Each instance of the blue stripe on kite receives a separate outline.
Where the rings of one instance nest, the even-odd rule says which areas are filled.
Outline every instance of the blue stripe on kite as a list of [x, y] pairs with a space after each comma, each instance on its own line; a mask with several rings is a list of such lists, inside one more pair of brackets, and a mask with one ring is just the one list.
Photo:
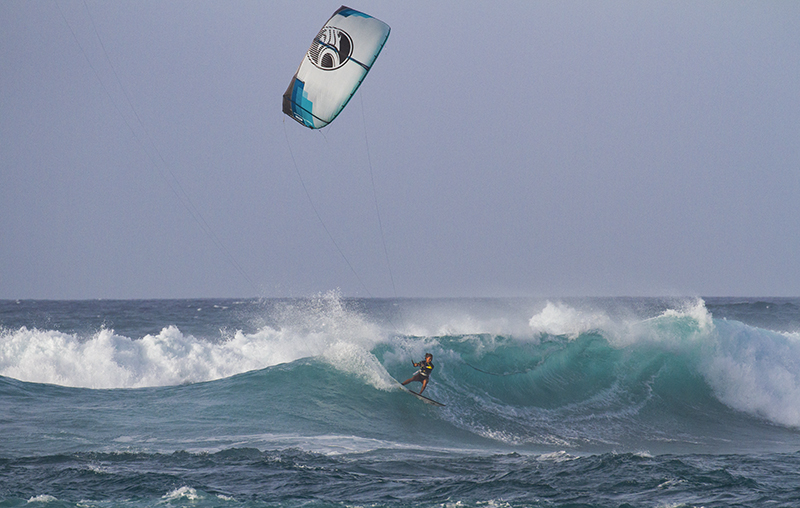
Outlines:
[[304, 82], [296, 78], [292, 92], [292, 97], [291, 101], [292, 107], [292, 111], [295, 117], [303, 122], [303, 124], [309, 127], [313, 127], [314, 126], [312, 114], [313, 103], [308, 98], [308, 92], [304, 90]]

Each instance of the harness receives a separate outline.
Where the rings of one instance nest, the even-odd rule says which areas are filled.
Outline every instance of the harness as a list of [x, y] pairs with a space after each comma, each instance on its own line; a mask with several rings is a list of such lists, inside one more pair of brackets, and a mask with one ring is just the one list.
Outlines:
[[433, 363], [428, 364], [424, 360], [418, 364], [420, 365], [419, 375], [426, 379], [429, 377], [434, 367]]

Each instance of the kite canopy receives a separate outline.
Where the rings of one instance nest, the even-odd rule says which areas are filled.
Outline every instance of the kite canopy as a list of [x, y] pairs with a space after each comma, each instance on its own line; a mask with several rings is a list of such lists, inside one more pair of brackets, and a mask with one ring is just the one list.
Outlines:
[[305, 126], [314, 129], [324, 127], [334, 120], [356, 91], [383, 47], [389, 35], [390, 27], [381, 21], [361, 12], [342, 6], [333, 14], [314, 39], [283, 97], [283, 112]]

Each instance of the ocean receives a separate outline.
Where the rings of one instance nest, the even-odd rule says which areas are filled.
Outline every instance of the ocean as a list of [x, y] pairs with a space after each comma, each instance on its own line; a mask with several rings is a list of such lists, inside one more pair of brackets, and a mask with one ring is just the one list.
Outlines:
[[[649, 298], [353, 299], [332, 292], [308, 298], [178, 300], [0, 301], [0, 508], [281, 507], [800, 507], [800, 298]], [[433, 354], [435, 368], [425, 394], [446, 407], [428, 405], [398, 388], [398, 382], [411, 377], [427, 351]]]

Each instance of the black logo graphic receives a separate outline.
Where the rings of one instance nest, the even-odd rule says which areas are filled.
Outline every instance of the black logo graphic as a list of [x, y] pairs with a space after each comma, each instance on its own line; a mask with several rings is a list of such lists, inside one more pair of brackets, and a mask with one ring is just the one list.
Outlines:
[[319, 68], [325, 70], [334, 70], [339, 68], [345, 64], [352, 54], [353, 46], [351, 37], [344, 31], [334, 27], [324, 26], [315, 38], [308, 52], [308, 56], [311, 62]]

